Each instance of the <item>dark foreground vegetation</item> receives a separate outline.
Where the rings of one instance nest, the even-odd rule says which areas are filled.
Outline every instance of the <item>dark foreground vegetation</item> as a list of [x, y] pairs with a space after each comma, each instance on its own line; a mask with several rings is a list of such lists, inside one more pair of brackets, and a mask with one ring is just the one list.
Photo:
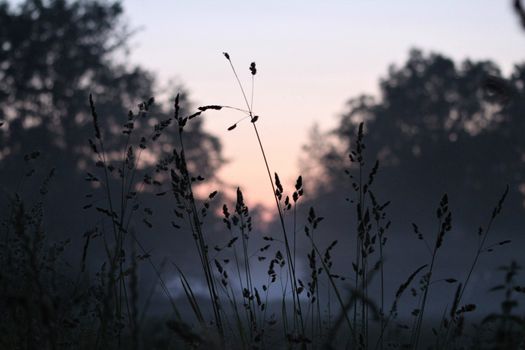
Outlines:
[[[192, 109], [185, 92], [178, 93], [168, 109], [148, 98], [128, 113], [137, 96], [152, 96], [153, 79], [143, 70], [113, 63], [109, 55], [122, 46], [128, 34], [116, 23], [122, 10], [119, 5], [96, 1], [78, 2], [54, 1], [27, 1], [16, 14], [0, 0], [1, 45], [0, 121], [2, 198], [0, 209], [0, 349], [288, 349], [525, 349], [525, 317], [522, 305], [525, 288], [520, 281], [523, 249], [513, 241], [522, 230], [523, 205], [519, 187], [523, 182], [523, 123], [525, 66], [519, 64], [510, 78], [503, 78], [494, 63], [466, 61], [459, 70], [451, 60], [436, 54], [426, 56], [415, 50], [402, 68], [393, 67], [382, 85], [381, 102], [365, 96], [352, 100], [336, 132], [340, 148], [313, 136], [307, 155], [317, 162], [317, 173], [297, 177], [294, 186], [286, 189], [265, 153], [259, 116], [253, 113], [253, 87], [258, 68], [254, 62], [238, 73], [228, 52], [224, 54], [245, 104], [242, 108], [213, 104]], [[240, 188], [232, 200], [212, 188], [214, 175], [222, 163], [218, 139], [202, 131], [202, 119], [226, 111], [239, 114], [239, 121], [227, 128], [229, 132], [253, 132], [273, 196], [275, 221], [263, 229], [257, 212], [248, 208]], [[488, 288], [474, 279], [489, 265], [499, 280]], [[458, 231], [468, 231], [468, 223], [477, 220], [476, 229], [458, 243]], [[238, 75], [251, 77], [251, 91], [245, 89]], [[399, 234], [403, 221], [410, 221], [410, 235]], [[402, 260], [390, 259], [395, 246]], [[197, 196], [206, 185], [210, 195]], [[509, 209], [518, 219], [504, 215]]]
[[[277, 346], [307, 348], [421, 348], [517, 348], [524, 345], [524, 318], [516, 312], [519, 297], [525, 290], [515, 282], [521, 267], [514, 261], [500, 268], [502, 282], [491, 289], [501, 292], [501, 308], [474, 325], [476, 306], [463, 297], [480, 257], [511, 241], [492, 242], [490, 235], [508, 192], [508, 187], [497, 202], [473, 243], [475, 254], [462, 279], [435, 280], [433, 272], [453, 225], [448, 196], [443, 194], [437, 208], [435, 234], [428, 234], [413, 223], [413, 231], [429, 254], [426, 262], [409, 273], [394, 291], [385, 289], [384, 281], [386, 266], [383, 255], [388, 248], [387, 239], [391, 223], [387, 213], [390, 202], [379, 202], [374, 181], [379, 172], [379, 161], [368, 164], [365, 155], [365, 135], [361, 122], [348, 159], [347, 175], [354, 191], [349, 197], [357, 219], [353, 233], [354, 249], [339, 246], [337, 239], [323, 247], [316, 241], [316, 231], [324, 219], [310, 206], [304, 227], [296, 214], [304, 193], [301, 175], [290, 193], [284, 189], [277, 174], [271, 173], [265, 156], [263, 157], [273, 191], [281, 231], [262, 238], [268, 244], [256, 246], [252, 243], [252, 218], [239, 188], [234, 207], [222, 206], [224, 229], [230, 237], [214, 246], [209, 241], [205, 220], [218, 191], [211, 192], [205, 201], [197, 201], [193, 191], [202, 176], [190, 172], [186, 159], [184, 131], [187, 125], [207, 111], [231, 108], [218, 105], [201, 106], [193, 113], [181, 115], [178, 95], [175, 99], [172, 116], [160, 121], [147, 133], [135, 135], [134, 124], [148, 115], [154, 99], [141, 103], [137, 111], [129, 113], [121, 129], [126, 147], [114, 156], [105, 151], [105, 140], [94, 98], [90, 96], [93, 137], [88, 140], [95, 164], [89, 166], [84, 180], [93, 185], [83, 209], [97, 212], [97, 222], [84, 235], [84, 245], [76, 254], [78, 266], [71, 268], [63, 265], [62, 254], [68, 247], [68, 241], [56, 242], [49, 240], [45, 225], [45, 206], [52, 203], [53, 170], [40, 178], [31, 166], [40, 156], [38, 150], [24, 157], [30, 171], [21, 174], [21, 179], [40, 183], [38, 192], [31, 201], [21, 196], [23, 184], [11, 197], [2, 221], [1, 269], [2, 317], [1, 343], [4, 348], [102, 348], [191, 348], [204, 346], [218, 348], [273, 348]], [[199, 259], [207, 293], [205, 297], [197, 296], [182, 269], [176, 267], [186, 300], [175, 299], [133, 225], [139, 216], [144, 225], [153, 230], [149, 217], [153, 215], [152, 209], [143, 206], [140, 198], [146, 187], [158, 197], [169, 196], [173, 229], [192, 236]], [[162, 322], [160, 338], [154, 343], [147, 329], [156, 321], [147, 319], [144, 304], [139, 303], [138, 264], [150, 264], [170, 308], [170, 318]], [[141, 156], [167, 130], [178, 133], [179, 142], [166, 157], [160, 158], [151, 174], [140, 169]], [[431, 322], [425, 312], [432, 302], [431, 291], [440, 288], [439, 284], [455, 284], [455, 289], [441, 319]], [[101, 241], [104, 253], [96, 272], [89, 272], [90, 247], [93, 241]], [[398, 315], [406, 293], [418, 299], [409, 319], [399, 320]], [[246, 112], [264, 156], [264, 150], [257, 126], [258, 116], [252, 114], [250, 103], [246, 100]], [[335, 249], [345, 249], [348, 260], [346, 266], [334, 266], [331, 256]], [[305, 261], [296, 252], [298, 242], [305, 240], [310, 248]], [[267, 266], [266, 282], [259, 284], [260, 278], [254, 275], [255, 265]], [[308, 267], [308, 275], [298, 271], [302, 263]], [[190, 306], [189, 311], [181, 312], [182, 303]], [[250, 70], [255, 77], [257, 67], [252, 63]], [[64, 272], [76, 271], [76, 278]]]

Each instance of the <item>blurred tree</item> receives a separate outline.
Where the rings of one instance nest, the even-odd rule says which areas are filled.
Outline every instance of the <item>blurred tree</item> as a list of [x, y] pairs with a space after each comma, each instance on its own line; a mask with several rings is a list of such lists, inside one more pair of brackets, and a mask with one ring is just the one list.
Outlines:
[[[105, 132], [121, 132], [119, 126], [126, 121], [127, 112], [139, 102], [152, 96], [154, 83], [152, 75], [140, 67], [128, 65], [123, 59], [119, 63], [117, 57], [124, 57], [128, 49], [127, 43], [130, 33], [121, 19], [123, 11], [120, 2], [102, 1], [26, 0], [15, 9], [5, 1], [0, 1], [0, 117], [6, 124], [0, 133], [0, 141], [3, 146], [0, 154], [2, 175], [8, 166], [12, 170], [16, 160], [25, 153], [37, 150], [59, 162], [75, 161], [77, 166], [82, 162], [87, 140], [92, 133], [92, 128], [85, 125], [90, 122], [88, 95], [93, 93]], [[217, 139], [203, 132], [200, 122], [190, 125], [193, 153], [200, 149], [193, 159], [198, 160], [200, 170], [211, 174], [220, 164], [220, 146]], [[157, 109], [153, 114], [159, 119], [171, 112]], [[64, 169], [63, 164], [56, 164], [57, 168]], [[148, 122], [150, 127], [154, 124], [154, 120]], [[173, 141], [168, 137], [164, 143]]]
[[401, 217], [414, 217], [430, 209], [432, 203], [444, 192], [448, 192], [455, 207], [462, 211], [458, 217], [471, 223], [478, 223], [507, 184], [512, 187], [508, 205], [515, 214], [522, 215], [522, 205], [524, 184], [525, 126], [525, 65], [516, 65], [510, 78], [504, 80], [497, 65], [489, 61], [475, 62], [468, 60], [458, 66], [450, 59], [438, 54], [426, 54], [414, 49], [403, 67], [391, 66], [387, 77], [380, 82], [381, 96], [378, 101], [371, 96], [360, 96], [348, 101], [348, 111], [341, 117], [338, 127], [330, 133], [336, 136], [338, 147], [323, 146], [328, 151], [317, 157], [317, 161], [327, 169], [324, 191], [339, 188], [349, 181], [341, 170], [349, 164], [334, 163], [334, 159], [341, 159], [348, 150], [360, 122], [365, 122], [367, 152], [370, 167], [375, 156], [379, 159], [382, 170], [378, 180], [382, 198], [391, 199], [396, 203]]
[[[81, 239], [83, 232], [96, 222], [91, 211], [83, 211], [82, 207], [92, 200], [84, 198], [85, 193], [91, 192], [90, 184], [84, 181], [86, 170], [93, 171], [95, 163], [87, 141], [94, 135], [88, 95], [93, 94], [107, 153], [116, 157], [125, 147], [126, 139], [122, 132], [130, 109], [137, 113], [137, 105], [153, 96], [154, 82], [152, 74], [140, 67], [131, 65], [126, 61], [130, 32], [122, 18], [123, 10], [120, 1], [92, 0], [77, 1], [69, 0], [26, 0], [15, 6], [4, 0], [0, 0], [0, 119], [3, 123], [0, 134], [0, 210], [6, 205], [6, 193], [11, 195], [19, 189], [26, 168], [34, 166], [24, 161], [24, 156], [36, 151], [40, 152], [40, 171], [36, 173], [37, 179], [43, 179], [52, 167], [56, 169], [50, 188], [52, 202], [46, 206], [46, 229], [56, 237], [69, 237]], [[192, 171], [210, 180], [222, 163], [221, 146], [217, 138], [203, 131], [201, 118], [194, 118], [185, 129], [186, 156]], [[177, 133], [168, 128], [155, 143], [150, 144], [143, 152], [141, 168], [145, 171], [154, 170], [155, 161], [164, 157], [178, 144]], [[172, 116], [172, 107], [155, 104], [148, 110], [147, 116], [136, 118], [133, 137], [151, 132], [160, 121]], [[160, 257], [175, 251], [163, 235], [172, 234], [173, 227], [166, 228], [171, 220], [163, 220], [166, 225], [154, 227], [159, 234], [147, 236], [143, 243], [147, 246], [165, 246], [167, 251], [156, 251]], [[144, 194], [141, 199], [153, 208], [164, 208], [155, 215], [171, 215], [167, 196], [153, 201], [154, 194]], [[39, 181], [32, 179], [23, 186], [26, 196], [38, 193]], [[180, 99], [181, 115], [190, 112], [187, 95], [182, 88]], [[139, 230], [146, 229], [139, 216], [136, 221]], [[179, 240], [179, 252], [188, 247]], [[132, 143], [138, 146], [139, 140], [133, 139]], [[134, 179], [141, 182], [141, 174]], [[156, 244], [164, 239], [164, 245]]]

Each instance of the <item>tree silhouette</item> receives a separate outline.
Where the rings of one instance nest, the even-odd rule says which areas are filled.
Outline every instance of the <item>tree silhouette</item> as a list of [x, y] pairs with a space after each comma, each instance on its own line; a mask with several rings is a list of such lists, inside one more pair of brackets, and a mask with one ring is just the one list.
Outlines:
[[517, 216], [522, 214], [525, 141], [522, 136], [525, 126], [523, 116], [525, 109], [524, 101], [525, 65], [516, 65], [512, 74], [508, 79], [502, 77], [497, 65], [489, 61], [476, 62], [468, 60], [457, 66], [451, 59], [439, 54], [425, 54], [417, 50], [412, 50], [406, 63], [400, 67], [391, 66], [387, 77], [380, 81], [381, 97], [377, 100], [370, 96], [360, 96], [349, 101], [347, 112], [341, 117], [338, 127], [332, 131], [338, 141], [332, 147], [324, 146], [326, 151], [316, 158], [327, 171], [326, 189], [330, 190], [344, 185], [347, 180], [341, 169], [349, 164], [342, 165], [340, 160], [348, 150], [360, 122], [365, 122], [367, 151], [370, 158], [378, 157], [383, 173], [378, 179], [383, 197], [397, 202], [400, 217], [415, 216], [429, 209], [429, 201], [440, 196], [444, 191], [449, 193], [455, 206], [461, 210], [460, 220], [471, 223], [479, 222], [481, 216], [508, 183], [511, 189], [508, 209]]
[[[137, 113], [137, 105], [153, 96], [155, 82], [152, 74], [139, 66], [130, 65], [125, 59], [129, 50], [128, 39], [131, 34], [122, 18], [123, 11], [120, 1], [106, 1], [26, 0], [15, 8], [6, 1], [0, 0], [0, 119], [3, 125], [0, 129], [0, 192], [2, 197], [0, 209], [7, 203], [6, 197], [23, 188], [26, 194], [38, 193], [40, 181], [24, 181], [24, 172], [35, 166], [26, 161], [39, 153], [37, 173], [42, 179], [53, 167], [55, 176], [50, 185], [52, 203], [46, 206], [46, 227], [54, 236], [79, 238], [95, 221], [90, 212], [82, 209], [88, 200], [83, 196], [91, 191], [91, 184], [84, 181], [85, 172], [94, 168], [95, 160], [87, 140], [93, 137], [93, 128], [88, 95], [93, 95], [99, 117], [100, 130], [104, 135], [106, 152], [111, 155], [126, 149], [126, 136], [122, 134], [129, 112]], [[210, 179], [222, 163], [220, 142], [217, 138], [203, 131], [201, 118], [195, 118], [185, 128], [186, 158], [193, 173]], [[141, 170], [154, 172], [156, 161], [171, 153], [174, 145], [178, 145], [177, 133], [167, 129], [155, 143], [148, 144]], [[133, 138], [150, 131], [160, 122], [172, 116], [174, 107], [154, 104], [135, 119]], [[183, 90], [173, 92], [173, 97], [179, 92], [180, 114], [190, 113], [187, 93]], [[144, 193], [144, 200], [148, 202], [155, 195]], [[161, 206], [163, 198], [159, 198], [153, 205]], [[152, 240], [162, 240], [162, 235], [155, 235]], [[131, 141], [136, 145], [140, 143], [137, 139]]]

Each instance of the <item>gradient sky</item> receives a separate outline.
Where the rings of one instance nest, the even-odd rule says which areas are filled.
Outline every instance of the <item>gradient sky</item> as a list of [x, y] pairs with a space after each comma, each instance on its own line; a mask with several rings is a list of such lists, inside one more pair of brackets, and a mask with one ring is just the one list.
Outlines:
[[[349, 98], [361, 93], [378, 94], [378, 79], [386, 74], [388, 66], [393, 63], [401, 64], [407, 59], [409, 49], [414, 47], [439, 52], [456, 59], [490, 59], [496, 61], [507, 74], [514, 64], [525, 57], [525, 35], [520, 30], [509, 1], [499, 0], [351, 0], [299, 1], [269, 0], [260, 1], [206, 0], [171, 1], [165, 0], [124, 0], [123, 4], [131, 28], [139, 29], [132, 39], [131, 62], [140, 64], [156, 73], [161, 88], [158, 94], [167, 96], [165, 89], [171, 79], [190, 90], [193, 101], [198, 105], [215, 104], [244, 107], [242, 96], [226, 60], [221, 53], [228, 51], [248, 90], [250, 85], [249, 65], [252, 60], [257, 62], [258, 72], [256, 81], [254, 111], [262, 117], [258, 123], [272, 168], [290, 186], [298, 174], [301, 149], [313, 124], [318, 123], [323, 131], [334, 127]], [[231, 162], [219, 173], [223, 180], [244, 190], [249, 203], [261, 202], [268, 204], [272, 198], [258, 146], [249, 122], [242, 123], [230, 133], [225, 129], [243, 115], [227, 111], [206, 114], [205, 129], [220, 137], [224, 147], [224, 155]]]

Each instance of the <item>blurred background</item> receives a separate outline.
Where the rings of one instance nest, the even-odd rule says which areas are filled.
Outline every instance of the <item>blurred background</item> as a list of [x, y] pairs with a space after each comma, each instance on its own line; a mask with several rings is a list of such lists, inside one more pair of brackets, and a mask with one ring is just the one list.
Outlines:
[[[337, 238], [341, 247], [352, 247], [350, 235], [356, 228], [352, 186], [344, 170], [352, 167], [347, 156], [360, 123], [364, 121], [367, 170], [371, 169], [376, 158], [381, 162], [374, 190], [381, 202], [392, 201], [387, 210], [392, 223], [386, 260], [397, 262], [388, 277], [392, 286], [400, 284], [416, 261], [425, 260], [426, 252], [412, 232], [412, 222], [430, 235], [434, 235], [435, 211], [443, 192], [449, 195], [454, 228], [446, 242], [448, 258], [442, 260], [437, 273], [444, 278], [454, 275], [474, 256], [478, 227], [486, 225], [507, 184], [510, 190], [490, 238], [494, 244], [511, 238], [515, 244], [505, 245], [484, 259], [474, 278], [472, 296], [484, 300], [486, 294], [473, 292], [494, 282], [494, 268], [514, 257], [523, 263], [525, 128], [525, 33], [512, 2], [491, 0], [447, 1], [239, 1], [127, 1], [0, 0], [0, 191], [4, 199], [20, 191], [31, 198], [39, 185], [25, 182], [23, 175], [34, 170], [46, 174], [55, 167], [55, 179], [50, 184], [46, 224], [49, 233], [61, 239], [71, 237], [74, 246], [81, 247], [83, 234], [97, 219], [90, 207], [96, 185], [85, 181], [86, 172], [95, 168], [87, 139], [94, 137], [88, 97], [93, 94], [109, 151], [117, 155], [123, 144], [121, 129], [130, 110], [153, 95], [157, 98], [148, 115], [136, 128], [148, 128], [172, 114], [174, 97], [180, 92], [182, 113], [191, 114], [201, 105], [224, 105], [244, 108], [243, 95], [223, 52], [228, 52], [249, 97], [253, 93], [253, 108], [271, 169], [279, 174], [286, 192], [292, 193], [296, 177], [303, 175], [306, 196], [299, 212], [301, 231], [310, 205], [324, 218], [319, 239], [324, 247]], [[208, 111], [188, 124], [188, 152], [193, 171], [207, 179], [196, 189], [203, 198], [214, 189], [220, 192], [208, 224], [211, 242], [226, 242], [220, 209], [223, 203], [233, 204], [238, 185], [254, 215], [254, 246], [261, 244], [263, 235], [278, 235], [273, 196], [257, 141], [247, 118], [231, 131], [226, 129], [245, 116], [241, 111]], [[145, 188], [142, 200], [154, 209], [151, 230], [140, 214], [132, 221], [145, 246], [159, 264], [167, 259], [184, 267], [199, 284], [190, 234], [172, 229], [170, 201]], [[146, 173], [177, 141], [176, 133], [166, 132], [155, 147], [146, 151], [140, 166]], [[341, 248], [334, 261], [344, 265], [352, 248]], [[249, 68], [251, 61], [258, 67], [253, 86]], [[34, 152], [41, 154], [35, 166], [27, 161]], [[173, 277], [174, 294], [180, 292]]]
[[[416, 48], [425, 54], [438, 53], [453, 61], [459, 70], [463, 61], [493, 61], [504, 76], [508, 76], [523, 59], [524, 36], [514, 13], [512, 3], [492, 0], [470, 1], [382, 1], [258, 1], [243, 3], [238, 1], [150, 2], [146, 5], [140, 0], [123, 2], [130, 29], [137, 30], [131, 38], [130, 61], [147, 68], [154, 73], [160, 85], [157, 94], [169, 99], [173, 94], [167, 84], [171, 80], [185, 85], [197, 105], [214, 103], [243, 107], [244, 102], [231, 72], [221, 53], [227, 50], [238, 70], [246, 89], [250, 90], [249, 62], [256, 61], [258, 68], [254, 96], [254, 112], [260, 116], [261, 129], [272, 167], [290, 185], [301, 171], [301, 167], [315, 167], [300, 160], [304, 157], [303, 146], [310, 141], [312, 128], [317, 124], [322, 132], [338, 128], [340, 116], [348, 112], [348, 100], [364, 93], [381, 99], [380, 79], [387, 79], [390, 66], [403, 67], [408, 60], [410, 50]], [[249, 203], [272, 203], [268, 187], [257, 185], [266, 180], [256, 143], [246, 125], [232, 133], [227, 133], [226, 128], [240, 118], [237, 114], [212, 115], [206, 118], [204, 129], [219, 137], [223, 146], [223, 154], [229, 162], [219, 173], [224, 179], [247, 190]]]

